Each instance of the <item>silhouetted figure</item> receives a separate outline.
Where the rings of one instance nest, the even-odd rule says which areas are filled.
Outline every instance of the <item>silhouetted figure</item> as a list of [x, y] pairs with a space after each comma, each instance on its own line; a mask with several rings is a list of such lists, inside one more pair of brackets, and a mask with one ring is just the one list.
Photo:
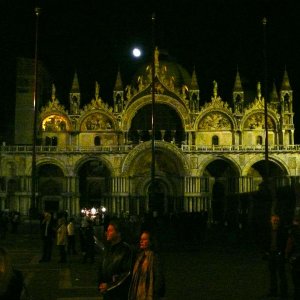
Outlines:
[[273, 297], [278, 295], [280, 291], [280, 295], [284, 300], [287, 296], [288, 289], [287, 282], [285, 264], [286, 260], [285, 256], [285, 252], [287, 247], [287, 229], [280, 222], [280, 217], [274, 214], [271, 218], [271, 226], [269, 246], [267, 250], [267, 254], [268, 262], [270, 277], [270, 285], [269, 292], [268, 296]]
[[38, 262], [47, 262], [51, 260], [53, 244], [53, 241], [55, 236], [54, 225], [51, 214], [45, 211], [43, 221], [42, 219], [40, 227], [41, 229], [41, 236], [43, 245], [42, 246], [42, 257], [40, 261]]
[[20, 300], [22, 292], [24, 285], [24, 280], [22, 272], [13, 268], [11, 261], [10, 255], [8, 253], [4, 248], [0, 248], [0, 300]]
[[65, 263], [66, 261], [66, 255], [67, 237], [67, 229], [66, 222], [64, 217], [62, 217], [58, 219], [58, 225], [56, 231], [56, 243], [59, 250], [60, 258], [59, 262], [61, 263]]
[[102, 295], [104, 300], [128, 300], [128, 293], [130, 281], [130, 273], [132, 262], [132, 252], [128, 244], [123, 242], [121, 233], [122, 231], [120, 223], [116, 221], [111, 220], [107, 228], [106, 237], [108, 244], [105, 250], [102, 262], [99, 269], [98, 278], [98, 288]]
[[77, 254], [76, 247], [76, 242], [75, 229], [74, 218], [70, 218], [69, 222], [67, 226], [67, 234], [68, 238], [67, 251], [69, 255], [74, 254], [72, 255]]
[[95, 248], [94, 231], [92, 219], [87, 221], [87, 226], [83, 228], [83, 263], [87, 262], [89, 259], [92, 264], [94, 262], [95, 252]]
[[287, 258], [289, 259], [291, 266], [292, 279], [294, 288], [294, 300], [299, 300], [300, 298], [300, 215], [294, 217], [293, 224], [293, 226], [290, 231], [288, 240], [287, 253]]

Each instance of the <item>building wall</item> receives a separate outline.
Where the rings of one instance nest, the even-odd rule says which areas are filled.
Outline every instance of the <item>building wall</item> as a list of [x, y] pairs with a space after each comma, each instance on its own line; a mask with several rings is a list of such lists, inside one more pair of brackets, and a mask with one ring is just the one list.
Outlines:
[[[154, 97], [155, 103], [166, 115], [157, 112], [154, 145], [150, 117], [144, 115], [143, 108], [153, 104], [151, 77], [143, 75], [143, 85], [133, 84], [121, 90], [114, 90], [113, 108], [103, 101], [99, 95], [99, 88], [96, 83], [95, 97], [85, 106], [79, 107], [80, 103], [74, 108], [74, 98], [81, 99], [76, 75], [70, 93], [70, 111], [59, 102], [52, 87], [51, 99], [39, 110], [38, 135], [43, 145], [36, 147], [36, 159], [38, 190], [36, 206], [38, 210], [49, 209], [66, 210], [72, 215], [79, 215], [81, 207], [91, 205], [106, 206], [110, 213], [120, 214], [126, 211], [135, 214], [142, 214], [149, 210], [158, 210], [162, 213], [172, 213], [180, 211], [208, 211], [212, 220], [215, 206], [218, 201], [227, 206], [230, 197], [244, 193], [252, 193], [258, 191], [266, 177], [270, 177], [275, 188], [297, 182], [300, 174], [300, 146], [294, 144], [294, 133], [292, 103], [292, 92], [286, 81], [285, 90], [281, 90], [279, 94], [290, 102], [283, 111], [281, 98], [272, 100], [272, 105], [268, 104], [268, 160], [266, 164], [265, 115], [265, 101], [258, 88], [256, 97], [244, 103], [243, 93], [239, 91], [242, 96], [238, 106], [233, 99], [233, 107], [221, 99], [215, 83], [211, 99], [201, 102], [199, 88], [188, 82], [182, 82], [178, 85], [170, 84], [174, 75], [166, 72], [167, 68], [162, 63], [156, 66]], [[32, 136], [27, 135], [33, 128], [22, 127], [22, 120], [18, 119], [16, 128], [24, 133], [23, 140], [16, 140], [16, 146], [1, 146], [0, 173], [2, 183], [0, 194], [1, 208], [17, 209], [26, 215], [31, 206], [32, 168], [32, 147], [18, 145], [30, 143]], [[21, 102], [30, 100], [29, 94], [17, 94]], [[151, 199], [149, 195], [153, 183], [156, 200]], [[271, 173], [266, 175], [266, 165]], [[154, 167], [155, 179], [151, 176]], [[21, 73], [28, 72], [22, 68]]]

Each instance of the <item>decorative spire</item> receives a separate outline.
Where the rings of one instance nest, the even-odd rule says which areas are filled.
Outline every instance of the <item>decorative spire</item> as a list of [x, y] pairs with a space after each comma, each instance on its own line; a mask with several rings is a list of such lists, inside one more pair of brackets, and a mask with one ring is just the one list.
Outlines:
[[286, 69], [285, 69], [282, 83], [281, 90], [291, 90], [290, 82], [289, 79], [288, 74]]
[[[194, 112], [199, 110], [200, 91], [199, 89], [198, 82], [196, 74], [195, 67], [194, 68], [191, 80], [190, 87], [188, 91], [189, 97], [189, 106], [191, 110], [192, 111]], [[182, 91], [184, 92], [184, 95], [186, 95], [186, 91]]]
[[233, 90], [236, 92], [242, 92], [243, 90], [240, 77], [238, 69], [237, 71], [235, 81]]
[[190, 87], [190, 90], [199, 90], [199, 87], [196, 73], [195, 68], [194, 66], [194, 69], [192, 75]]
[[77, 72], [75, 71], [74, 77], [72, 85], [71, 92], [69, 93], [70, 109], [71, 114], [75, 114], [74, 115], [79, 113], [81, 96], [80, 93], [79, 83], [78, 81]]
[[233, 90], [233, 98], [234, 108], [234, 112], [238, 114], [242, 114], [244, 110], [244, 91], [242, 86], [239, 72], [237, 67], [237, 71], [234, 85]]
[[116, 91], [122, 91], [123, 89], [123, 85], [121, 77], [120, 70], [118, 70], [117, 76], [114, 89]]
[[121, 112], [124, 106], [124, 93], [122, 81], [120, 71], [119, 69], [118, 71], [115, 86], [113, 92], [114, 108], [114, 112], [119, 113]]
[[272, 102], [278, 102], [279, 99], [276, 87], [274, 82], [273, 81], [272, 93], [271, 91], [270, 100]]
[[80, 92], [78, 78], [76, 70], [75, 72], [72, 84], [71, 93], [78, 93]]

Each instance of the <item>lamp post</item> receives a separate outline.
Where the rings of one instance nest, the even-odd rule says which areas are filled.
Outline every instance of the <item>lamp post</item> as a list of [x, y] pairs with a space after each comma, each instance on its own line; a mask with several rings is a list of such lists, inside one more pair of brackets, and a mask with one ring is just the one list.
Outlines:
[[267, 106], [268, 90], [268, 78], [267, 57], [267, 42], [266, 31], [267, 19], [263, 17], [262, 25], [263, 23], [263, 49], [264, 69], [264, 99], [265, 97], [264, 104], [264, 115], [265, 135], [265, 180], [268, 185], [269, 182], [269, 152], [268, 127], [268, 110]]
[[151, 65], [152, 63], [151, 72], [151, 88], [152, 86], [151, 93], [152, 100], [151, 121], [151, 127], [152, 131], [151, 146], [151, 177], [150, 188], [149, 199], [150, 204], [149, 207], [151, 211], [153, 207], [153, 201], [155, 201], [155, 147], [155, 71], [156, 73], [155, 66], [155, 13], [153, 13], [152, 16], [152, 60]]
[[269, 150], [268, 127], [268, 106], [267, 108], [268, 102], [268, 73], [267, 40], [267, 19], [265, 16], [262, 21], [263, 27], [263, 47], [264, 69], [264, 99], [265, 97], [264, 104], [264, 114], [265, 136], [265, 171], [264, 186], [267, 197], [270, 197], [271, 204], [270, 211], [270, 216], [277, 214], [278, 202], [277, 204], [276, 188], [270, 180], [270, 173], [269, 154]]
[[36, 202], [36, 149], [37, 127], [37, 113], [38, 109], [37, 100], [37, 86], [38, 64], [38, 35], [39, 21], [39, 17], [41, 9], [37, 6], [35, 9], [36, 20], [35, 27], [35, 45], [34, 68], [34, 78], [33, 101], [33, 126], [32, 149], [32, 161], [31, 184], [31, 203], [30, 212], [31, 216], [35, 216], [37, 207]]

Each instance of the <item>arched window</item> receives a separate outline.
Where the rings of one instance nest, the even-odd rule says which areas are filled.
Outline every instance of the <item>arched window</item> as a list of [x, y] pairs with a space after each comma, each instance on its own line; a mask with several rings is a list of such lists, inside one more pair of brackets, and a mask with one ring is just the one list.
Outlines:
[[96, 136], [94, 139], [94, 145], [96, 146], [100, 146], [101, 144], [101, 140], [99, 136]]
[[262, 136], [257, 136], [256, 140], [256, 144], [258, 145], [262, 145], [263, 141]]
[[50, 137], [46, 137], [45, 140], [45, 145], [47, 146], [51, 146], [51, 138]]
[[216, 145], [214, 146], [219, 145], [219, 137], [217, 136], [213, 136], [212, 139], [212, 145]]

